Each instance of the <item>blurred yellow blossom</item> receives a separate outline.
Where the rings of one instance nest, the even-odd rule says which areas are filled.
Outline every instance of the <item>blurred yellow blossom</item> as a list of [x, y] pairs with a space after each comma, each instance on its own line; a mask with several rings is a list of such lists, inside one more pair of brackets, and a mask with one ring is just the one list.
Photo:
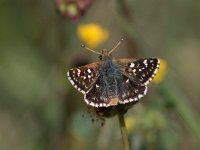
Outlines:
[[100, 44], [106, 40], [108, 39], [109, 34], [107, 30], [102, 27], [98, 24], [92, 23], [88, 24], [80, 24], [78, 27], [77, 33], [79, 38], [90, 48], [95, 48]]
[[136, 126], [136, 122], [137, 118], [133, 116], [129, 116], [131, 117], [126, 117], [125, 120], [126, 127], [127, 129], [127, 133], [131, 133], [132, 131], [135, 127]]
[[160, 61], [160, 67], [154, 79], [152, 80], [156, 83], [160, 83], [164, 78], [166, 74], [167, 70], [167, 62], [163, 59], [159, 59]]

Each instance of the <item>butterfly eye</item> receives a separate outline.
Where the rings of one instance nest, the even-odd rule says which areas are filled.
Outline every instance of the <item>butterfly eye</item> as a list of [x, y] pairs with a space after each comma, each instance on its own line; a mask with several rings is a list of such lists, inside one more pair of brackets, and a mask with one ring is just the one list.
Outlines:
[[99, 55], [99, 59], [102, 60], [102, 55]]

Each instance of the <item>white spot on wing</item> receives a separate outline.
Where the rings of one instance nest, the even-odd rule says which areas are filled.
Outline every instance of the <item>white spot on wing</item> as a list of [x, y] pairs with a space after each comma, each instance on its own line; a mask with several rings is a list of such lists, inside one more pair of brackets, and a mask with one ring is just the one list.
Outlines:
[[136, 65], [133, 63], [131, 63], [130, 66], [132, 68]]
[[143, 97], [142, 93], [141, 95], [140, 93], [138, 96], [139, 99]]
[[69, 72], [68, 70], [67, 75], [69, 78]]
[[134, 99], [130, 98], [129, 100], [130, 102], [134, 101]]
[[143, 62], [146, 67], [148, 66], [147, 61], [147, 60], [146, 58]]
[[129, 79], [128, 80], [127, 78], [126, 83], [129, 83]]
[[130, 101], [126, 99], [125, 98], [124, 103], [128, 103]]
[[147, 93], [147, 86], [145, 86], [145, 90], [143, 94], [146, 95]]
[[87, 72], [90, 73], [91, 73], [91, 69], [87, 69]]

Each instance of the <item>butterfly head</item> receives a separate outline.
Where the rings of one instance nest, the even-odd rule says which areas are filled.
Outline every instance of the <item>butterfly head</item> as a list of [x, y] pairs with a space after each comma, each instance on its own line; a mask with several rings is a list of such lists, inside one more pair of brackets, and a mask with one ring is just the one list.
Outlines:
[[112, 58], [111, 53], [120, 45], [123, 40], [122, 38], [111, 50], [104, 49], [100, 52], [98, 52], [89, 48], [84, 45], [82, 45], [80, 46], [85, 48], [85, 49], [90, 51], [99, 55], [99, 59], [102, 60], [107, 60]]
[[102, 60], [107, 60], [112, 58], [112, 57], [108, 50], [107, 49], [103, 49], [101, 52], [100, 56], [99, 54], [99, 59]]

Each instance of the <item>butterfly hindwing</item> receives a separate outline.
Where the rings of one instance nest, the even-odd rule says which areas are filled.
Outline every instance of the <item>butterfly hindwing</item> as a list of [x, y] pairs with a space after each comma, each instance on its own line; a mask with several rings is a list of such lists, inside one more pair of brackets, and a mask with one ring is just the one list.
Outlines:
[[84, 96], [84, 99], [86, 102], [88, 104], [95, 107], [108, 107], [109, 105], [110, 99], [107, 92], [106, 87], [106, 86], [102, 81], [100, 76], [93, 85], [87, 92]]
[[120, 82], [119, 81], [118, 91], [119, 103], [121, 104], [125, 104], [130, 102], [137, 101], [145, 95], [146, 95], [147, 91], [147, 86], [139, 84], [139, 83], [134, 80], [130, 78], [125, 75], [122, 75], [122, 78]]
[[92, 63], [87, 65], [75, 68], [69, 70], [67, 74], [68, 76], [68, 78], [71, 83], [76, 89], [84, 94], [87, 92], [87, 91], [92, 85], [96, 80], [98, 77], [99, 73], [99, 69], [101, 65], [100, 62], [95, 62], [97, 63]]

